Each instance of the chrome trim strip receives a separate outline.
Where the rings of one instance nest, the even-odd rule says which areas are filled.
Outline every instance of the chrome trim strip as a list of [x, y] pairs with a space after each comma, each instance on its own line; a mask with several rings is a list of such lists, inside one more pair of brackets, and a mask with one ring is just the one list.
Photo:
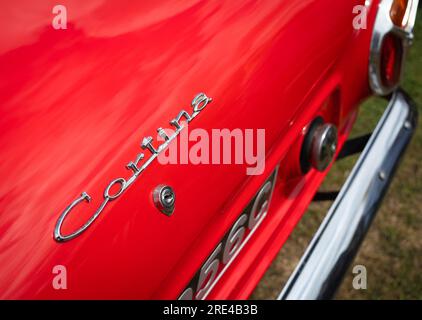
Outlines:
[[402, 29], [394, 25], [390, 17], [390, 11], [394, 0], [382, 0], [379, 5], [378, 11], [374, 26], [370, 48], [369, 77], [370, 87], [376, 94], [384, 96], [389, 94], [396, 90], [399, 84], [391, 88], [383, 85], [381, 78], [381, 70], [380, 63], [381, 51], [384, 38], [387, 34], [392, 33], [396, 34], [402, 40], [403, 46], [403, 58], [401, 72], [403, 72], [403, 65], [406, 54], [413, 41], [413, 32], [419, 0], [409, 0], [409, 16], [407, 24]]
[[411, 139], [417, 124], [417, 111], [414, 103], [403, 90], [398, 89], [393, 95], [387, 108], [351, 173], [293, 273], [277, 299], [327, 299], [332, 297], [354, 257], [375, 215], [383, 197], [387, 190], [399, 161]]

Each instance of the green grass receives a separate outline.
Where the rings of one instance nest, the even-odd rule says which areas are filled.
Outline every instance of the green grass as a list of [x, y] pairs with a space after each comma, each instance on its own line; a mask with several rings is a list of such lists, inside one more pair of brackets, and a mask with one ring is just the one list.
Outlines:
[[[422, 169], [421, 165], [422, 147], [422, 127], [419, 126], [374, 222], [356, 258], [346, 276], [337, 294], [336, 299], [422, 299]], [[298, 261], [326, 213], [331, 203], [313, 203], [274, 262], [253, 294], [251, 298], [260, 299], [271, 299], [277, 296], [282, 285]], [[419, 17], [416, 22], [415, 31], [415, 41], [408, 56], [404, 81], [402, 86], [415, 101], [418, 106], [419, 114], [422, 114], [422, 13], [419, 11]], [[385, 108], [385, 101], [378, 98], [371, 98], [362, 105], [358, 119], [351, 136], [355, 136], [372, 131]], [[356, 156], [339, 161], [332, 169], [324, 182], [322, 189], [333, 190], [340, 187], [347, 177], [357, 158]], [[352, 267], [357, 264], [367, 266], [368, 290], [355, 290], [352, 286]]]

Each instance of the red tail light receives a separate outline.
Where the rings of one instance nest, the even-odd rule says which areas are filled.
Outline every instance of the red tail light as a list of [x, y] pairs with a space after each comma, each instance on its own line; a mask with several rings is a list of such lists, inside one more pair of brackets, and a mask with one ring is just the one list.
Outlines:
[[394, 87], [398, 83], [400, 79], [401, 69], [403, 58], [403, 50], [402, 41], [398, 37], [391, 33], [386, 35], [383, 41], [381, 52], [381, 59], [380, 64], [381, 70], [381, 80], [384, 86], [389, 87]]
[[374, 93], [385, 96], [394, 91], [399, 85], [405, 58], [407, 52], [412, 43], [414, 27], [419, 0], [381, 0], [378, 7], [378, 11], [373, 30], [370, 53], [369, 76], [370, 86]]

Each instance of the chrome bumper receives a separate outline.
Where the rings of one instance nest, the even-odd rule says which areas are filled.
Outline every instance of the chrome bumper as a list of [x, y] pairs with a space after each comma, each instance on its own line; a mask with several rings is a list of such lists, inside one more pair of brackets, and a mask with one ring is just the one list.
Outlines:
[[354, 257], [369, 228], [392, 179], [400, 159], [409, 143], [417, 125], [417, 111], [413, 102], [405, 92], [399, 89], [393, 94], [387, 108], [351, 173], [293, 273], [277, 299], [328, 299], [332, 297]]

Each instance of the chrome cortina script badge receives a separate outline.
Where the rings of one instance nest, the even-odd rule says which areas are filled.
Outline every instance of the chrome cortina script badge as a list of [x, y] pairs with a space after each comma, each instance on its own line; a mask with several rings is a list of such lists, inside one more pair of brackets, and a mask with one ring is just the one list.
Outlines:
[[[128, 163], [126, 168], [132, 171], [132, 176], [128, 179], [122, 178], [118, 178], [111, 181], [104, 191], [104, 200], [95, 212], [83, 226], [74, 232], [67, 235], [61, 234], [61, 228], [64, 221], [68, 215], [77, 205], [83, 201], [91, 202], [91, 197], [84, 191], [80, 197], [73, 201], [62, 213], [57, 221], [54, 231], [54, 239], [59, 242], [64, 242], [72, 239], [78, 236], [88, 228], [98, 217], [103, 211], [109, 202], [114, 200], [121, 196], [126, 189], [133, 184], [143, 171], [156, 159], [180, 133], [185, 128], [181, 122], [183, 117], [188, 124], [213, 100], [205, 94], [200, 92], [193, 100], [191, 104], [193, 109], [191, 114], [184, 110], [179, 113], [176, 118], [169, 122], [175, 128], [175, 132], [169, 137], [161, 127], [157, 129], [158, 135], [163, 138], [164, 142], [157, 148], [152, 145], [153, 139], [151, 136], [143, 138], [141, 145], [142, 150], [148, 149], [150, 156], [147, 160], [141, 163], [145, 156], [143, 153], [138, 154], [135, 160]], [[110, 190], [117, 184], [119, 187], [118, 191], [111, 194]]]

